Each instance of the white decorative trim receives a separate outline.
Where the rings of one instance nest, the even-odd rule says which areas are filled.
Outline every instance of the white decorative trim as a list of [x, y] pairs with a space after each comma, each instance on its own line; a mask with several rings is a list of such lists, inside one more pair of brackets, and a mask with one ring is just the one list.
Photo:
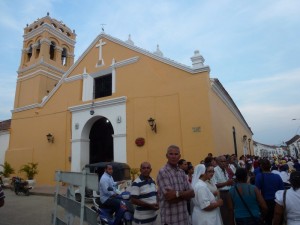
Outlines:
[[63, 48], [58, 46], [55, 46], [55, 49], [61, 52], [63, 51]]
[[112, 94], [115, 93], [116, 89], [116, 72], [115, 68], [112, 68]]
[[81, 74], [77, 75], [75, 75], [70, 77], [64, 78], [64, 82], [68, 83], [71, 82], [83, 79], [83, 75]]
[[131, 39], [131, 35], [129, 33], [128, 40], [124, 42], [128, 43], [126, 44], [134, 45], [134, 43]]
[[34, 71], [34, 72], [18, 78], [17, 81], [20, 81], [28, 79], [32, 77], [34, 77], [38, 75], [46, 75], [46, 76], [51, 78], [55, 80], [59, 80], [62, 78], [59, 76], [57, 76], [47, 71], [41, 69], [41, 70]]
[[22, 73], [32, 69], [33, 68], [39, 66], [37, 65], [42, 65], [46, 67], [51, 68], [51, 69], [60, 73], [64, 74], [66, 72], [63, 70], [59, 69], [56, 67], [43, 61], [43, 59], [40, 60], [40, 61], [34, 64], [30, 65], [30, 66], [23, 69], [21, 69], [16, 72], [21, 73]]
[[112, 136], [113, 138], [126, 137], [126, 134], [113, 134]]
[[46, 31], [47, 31], [51, 34], [57, 36], [61, 39], [63, 40], [73, 47], [75, 46], [76, 41], [70, 38], [65, 34], [60, 32], [53, 27], [49, 24], [48, 23], [44, 23], [44, 24], [36, 29], [35, 29], [28, 33], [23, 36], [24, 37], [24, 41], [26, 41]]
[[71, 139], [70, 142], [72, 143], [81, 142], [79, 143], [83, 142], [87, 142], [86, 143], [90, 142], [90, 139]]
[[236, 104], [232, 103], [232, 100], [227, 97], [224, 93], [222, 89], [220, 88], [218, 84], [216, 84], [214, 79], [211, 79], [211, 85], [212, 89], [217, 95], [225, 104], [235, 116], [238, 120], [244, 127], [246, 129], [250, 132], [252, 133], [252, 132], [249, 127], [242, 115], [235, 105]]
[[41, 44], [46, 43], [46, 44], [51, 45], [51, 41], [47, 38], [43, 38], [40, 40]]
[[[168, 59], [168, 58], [156, 55], [148, 51], [138, 47], [128, 44], [125, 42], [119, 39], [113, 37], [109, 35], [102, 33], [104, 34], [100, 34], [96, 39], [97, 40], [104, 37], [111, 41], [121, 45], [130, 49], [134, 51], [136, 51], [142, 54], [146, 55], [159, 61], [172, 66], [185, 71], [193, 74], [201, 72], [209, 72], [210, 70], [209, 66], [205, 66], [201, 68], [195, 69], [192, 68], [180, 63], [173, 61], [175, 60]], [[93, 42], [92, 47], [94, 44]]]
[[104, 100], [96, 102], [86, 104], [75, 106], [70, 107], [68, 108], [70, 112], [82, 111], [83, 110], [90, 109], [92, 106], [93, 103], [93, 107], [96, 108], [100, 107], [116, 105], [125, 103], [127, 99], [128, 98], [124, 96], [122, 97], [116, 98]]
[[127, 59], [117, 62], [113, 62], [111, 66], [109, 67], [112, 68], [117, 68], [129, 65], [130, 64], [136, 63], [139, 59], [139, 56], [137, 56]]
[[13, 110], [11, 110], [12, 113], [19, 112], [35, 108], [40, 107], [40, 104], [36, 103], [34, 104], [33, 104], [17, 108]]
[[96, 67], [99, 67], [104, 66], [104, 60], [102, 54], [103, 50], [102, 52], [102, 47], [105, 47], [103, 46], [107, 43], [106, 42], [102, 42], [102, 38], [101, 40], [100, 38], [99, 43], [94, 47], [99, 48], [98, 63], [97, 61]]

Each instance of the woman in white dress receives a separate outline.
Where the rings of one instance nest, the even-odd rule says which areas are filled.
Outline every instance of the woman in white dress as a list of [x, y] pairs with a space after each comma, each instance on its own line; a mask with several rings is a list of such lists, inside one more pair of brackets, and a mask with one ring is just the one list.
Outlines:
[[192, 216], [192, 224], [195, 225], [223, 225], [223, 224], [219, 208], [223, 203], [223, 199], [216, 200], [215, 197], [208, 188], [205, 181], [211, 177], [210, 174], [214, 174], [214, 169], [210, 166], [206, 168], [203, 164], [198, 164], [194, 170], [194, 174], [192, 182], [192, 186], [196, 195], [193, 199], [193, 204], [194, 204]]
[[286, 189], [285, 200], [284, 199], [284, 191], [282, 190], [277, 191], [275, 195], [275, 201], [276, 203], [274, 213], [273, 221], [273, 225], [280, 225], [282, 220], [285, 214], [285, 216], [287, 221], [287, 225], [299, 225], [300, 223], [300, 212], [299, 208], [300, 202], [300, 171], [295, 171], [291, 173], [290, 178], [291, 188], [287, 190]]

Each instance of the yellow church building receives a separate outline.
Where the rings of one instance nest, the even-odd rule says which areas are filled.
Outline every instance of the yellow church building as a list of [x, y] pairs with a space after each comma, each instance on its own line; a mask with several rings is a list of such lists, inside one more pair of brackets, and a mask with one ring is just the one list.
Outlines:
[[39, 173], [36, 178], [38, 184], [53, 184], [55, 170], [74, 171], [81, 171], [86, 164], [104, 161], [126, 162], [132, 167], [138, 167], [142, 161], [149, 161], [153, 166], [153, 178], [166, 161], [165, 155], [167, 147], [173, 143], [181, 148], [182, 157], [196, 165], [211, 152], [215, 156], [222, 154], [248, 154], [253, 133], [241, 113], [228, 93], [217, 79], [210, 78], [210, 68], [204, 65], [204, 59], [197, 50], [191, 58], [193, 66], [186, 66], [163, 56], [158, 47], [154, 53], [134, 45], [130, 37], [125, 42], [103, 32], [99, 34], [78, 59], [74, 63], [74, 53], [76, 34], [64, 24], [48, 15], [26, 26], [24, 30], [24, 39], [20, 66], [18, 72], [14, 108], [12, 112], [9, 146], [4, 158], [16, 169], [29, 162], [38, 162]]

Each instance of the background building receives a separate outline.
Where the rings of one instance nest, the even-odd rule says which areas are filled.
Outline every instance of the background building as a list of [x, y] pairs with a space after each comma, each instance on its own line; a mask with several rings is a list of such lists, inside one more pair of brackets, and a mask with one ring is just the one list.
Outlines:
[[[3, 165], [5, 161], [5, 155], [7, 148], [8, 150], [10, 135], [10, 130], [11, 120], [9, 119], [10, 120], [0, 121], [0, 165]], [[4, 170], [2, 169], [4, 168], [0, 167], [0, 171]]]
[[270, 158], [274, 156], [284, 156], [289, 155], [286, 146], [282, 146], [268, 145], [256, 142], [257, 141], [253, 141], [253, 143], [254, 155], [262, 157], [265, 157]]

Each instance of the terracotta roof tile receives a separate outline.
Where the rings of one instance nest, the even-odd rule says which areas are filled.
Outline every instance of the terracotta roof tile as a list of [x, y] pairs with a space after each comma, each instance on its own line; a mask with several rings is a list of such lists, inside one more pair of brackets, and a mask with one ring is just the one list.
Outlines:
[[0, 131], [4, 131], [10, 129], [11, 125], [11, 119], [3, 121], [0, 122]]

